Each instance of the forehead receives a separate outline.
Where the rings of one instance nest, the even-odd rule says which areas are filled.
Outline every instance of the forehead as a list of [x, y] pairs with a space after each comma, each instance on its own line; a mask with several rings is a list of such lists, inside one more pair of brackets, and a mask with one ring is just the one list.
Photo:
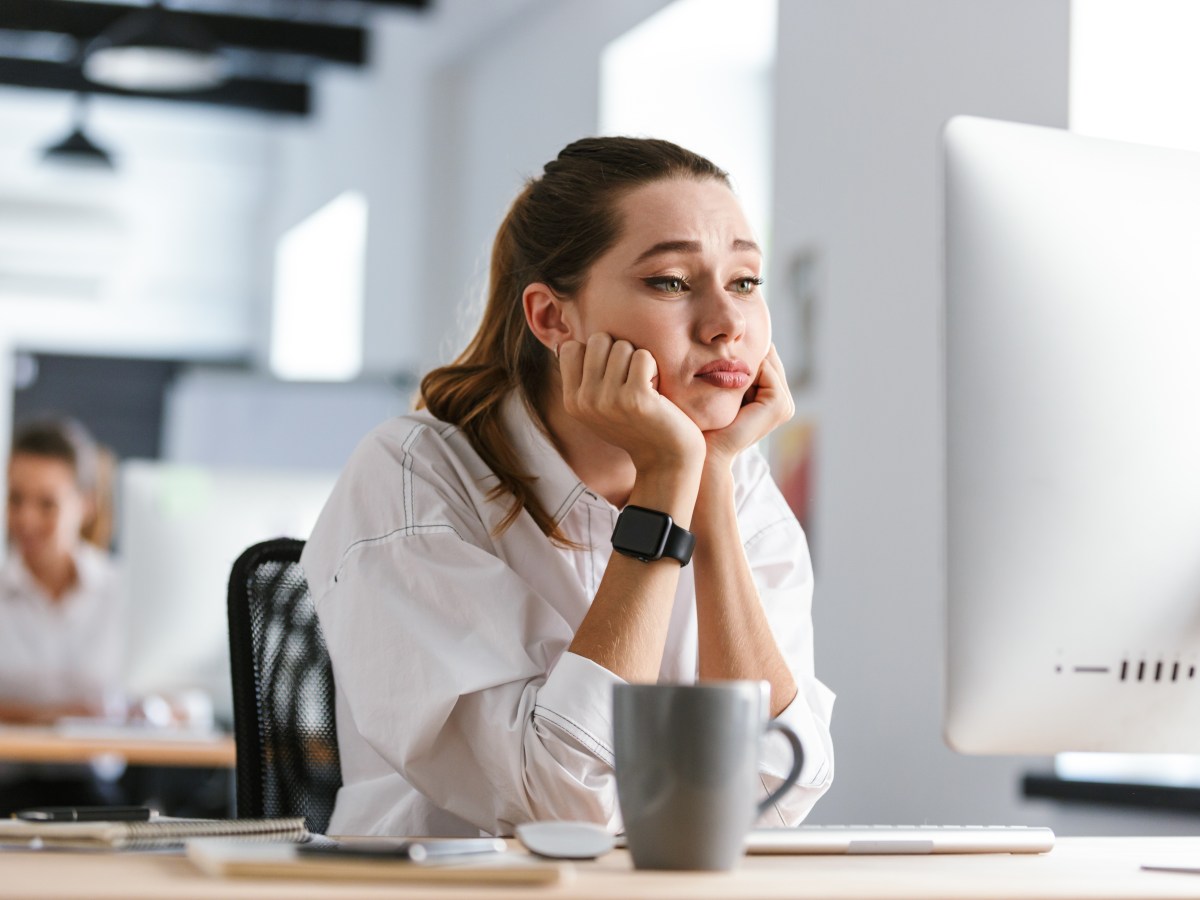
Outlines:
[[718, 248], [729, 247], [734, 239], [754, 240], [754, 236], [739, 202], [731, 190], [721, 182], [711, 179], [701, 180], [680, 178], [657, 181], [638, 187], [622, 198], [619, 204], [622, 220], [622, 233], [616, 247], [637, 253], [661, 241], [694, 240]]
[[10, 458], [8, 469], [9, 487], [18, 487], [27, 490], [59, 491], [75, 487], [75, 474], [71, 464], [58, 458], [28, 453], [17, 453]]

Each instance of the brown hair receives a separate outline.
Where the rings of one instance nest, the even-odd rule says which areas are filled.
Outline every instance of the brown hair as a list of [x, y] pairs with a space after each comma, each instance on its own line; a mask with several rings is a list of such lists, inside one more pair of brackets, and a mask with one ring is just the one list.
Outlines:
[[16, 429], [12, 442], [10, 456], [25, 454], [61, 461], [70, 467], [78, 490], [91, 501], [88, 517], [81, 526], [81, 538], [106, 550], [111, 545], [113, 512], [111, 500], [115, 467], [115, 457], [110, 450], [97, 444], [84, 426], [72, 418], [47, 418], [24, 423]]
[[11, 446], [11, 456], [25, 454], [58, 460], [67, 464], [72, 469], [77, 487], [85, 494], [93, 490], [96, 482], [98, 465], [96, 444], [82, 424], [70, 418], [52, 418], [32, 421], [23, 424], [16, 429]]
[[457, 424], [500, 482], [490, 497], [511, 494], [515, 501], [498, 529], [507, 528], [524, 507], [550, 539], [565, 544], [550, 513], [539, 505], [530, 487], [536, 476], [529, 474], [508, 438], [500, 418], [501, 402], [512, 389], [520, 389], [530, 410], [535, 413], [549, 378], [549, 352], [526, 325], [522, 300], [524, 289], [531, 283], [543, 282], [559, 296], [570, 297], [582, 288], [593, 264], [616, 243], [622, 230], [617, 203], [636, 187], [667, 179], [713, 179], [729, 185], [728, 175], [707, 159], [665, 140], [618, 137], [580, 139], [564, 148], [539, 177], [530, 179], [513, 203], [495, 237], [491, 258], [488, 297], [480, 326], [463, 352], [449, 365], [432, 370], [421, 380], [418, 408], [425, 407], [440, 420]]

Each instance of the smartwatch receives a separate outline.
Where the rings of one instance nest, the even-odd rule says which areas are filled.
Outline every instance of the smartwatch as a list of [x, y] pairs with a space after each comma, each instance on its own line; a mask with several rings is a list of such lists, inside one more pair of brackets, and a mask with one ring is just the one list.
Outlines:
[[612, 537], [614, 551], [647, 562], [665, 558], [674, 559], [685, 567], [691, 559], [695, 544], [695, 535], [675, 524], [670, 516], [663, 512], [632, 505], [624, 507], [619, 516]]

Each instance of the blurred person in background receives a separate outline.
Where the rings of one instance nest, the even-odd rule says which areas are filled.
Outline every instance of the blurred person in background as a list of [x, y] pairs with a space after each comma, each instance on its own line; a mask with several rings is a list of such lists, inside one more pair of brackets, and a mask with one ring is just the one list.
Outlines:
[[[96, 495], [106, 458], [81, 423], [68, 419], [45, 419], [24, 424], [16, 429], [7, 465], [7, 552], [0, 568], [0, 723], [48, 724], [67, 716], [103, 716], [122, 703], [119, 680], [123, 647], [122, 593], [117, 570], [106, 549], [85, 541], [85, 533], [106, 542], [111, 532], [111, 504]], [[40, 767], [0, 765], [0, 812], [26, 805], [61, 803], [114, 802], [115, 786], [88, 767], [58, 767], [43, 771]]]

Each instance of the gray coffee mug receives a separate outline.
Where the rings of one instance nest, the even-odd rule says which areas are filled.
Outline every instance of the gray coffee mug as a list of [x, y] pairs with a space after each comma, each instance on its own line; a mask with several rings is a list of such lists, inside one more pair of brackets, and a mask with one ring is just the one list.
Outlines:
[[[743, 853], [746, 834], [757, 817], [796, 783], [804, 760], [799, 737], [788, 727], [769, 719], [769, 687], [764, 681], [730, 681], [688, 685], [614, 685], [614, 748], [618, 796], [629, 848], [636, 868], [650, 869], [726, 870], [732, 868]], [[756, 805], [754, 801], [761, 783], [757, 771], [763, 737], [769, 729], [780, 732], [793, 746], [793, 766], [782, 786]]]

